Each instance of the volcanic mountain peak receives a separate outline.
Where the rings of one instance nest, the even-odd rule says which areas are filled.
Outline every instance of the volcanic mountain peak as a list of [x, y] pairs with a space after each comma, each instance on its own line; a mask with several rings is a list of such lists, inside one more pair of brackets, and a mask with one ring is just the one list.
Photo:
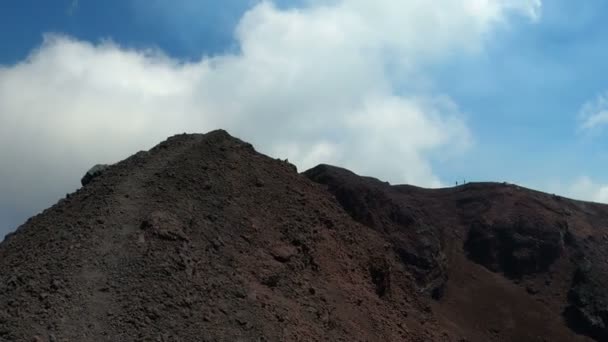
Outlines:
[[575, 201], [502, 183], [473, 183], [454, 188], [428, 189], [388, 183], [328, 165], [320, 165], [299, 175], [290, 163], [261, 155], [250, 145], [220, 130], [204, 134], [178, 135], [103, 170], [87, 181], [87, 185], [20, 227], [0, 245], [0, 341], [420, 341], [568, 341], [607, 340], [608, 206]]

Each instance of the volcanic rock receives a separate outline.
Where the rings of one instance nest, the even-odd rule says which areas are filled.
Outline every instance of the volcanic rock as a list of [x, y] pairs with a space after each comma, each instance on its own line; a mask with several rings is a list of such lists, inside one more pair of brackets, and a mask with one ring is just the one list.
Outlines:
[[103, 171], [109, 167], [109, 165], [103, 164], [97, 164], [87, 171], [81, 180], [81, 184], [84, 186], [88, 184], [95, 178], [99, 176]]
[[324, 164], [300, 174], [291, 163], [259, 154], [252, 146], [220, 130], [206, 134], [178, 135], [92, 175], [79, 190], [28, 221], [0, 243], [0, 341], [331, 341], [604, 341], [607, 335], [608, 270], [608, 206], [570, 200], [507, 184], [473, 183], [448, 189], [424, 189], [407, 185], [394, 185]]

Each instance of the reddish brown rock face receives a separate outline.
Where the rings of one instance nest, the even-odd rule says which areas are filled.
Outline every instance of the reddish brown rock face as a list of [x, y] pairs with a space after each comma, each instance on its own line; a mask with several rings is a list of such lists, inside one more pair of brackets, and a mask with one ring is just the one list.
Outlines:
[[[430, 294], [432, 310], [439, 326], [455, 333], [449, 336], [466, 336], [466, 340], [476, 341], [509, 340], [544, 341], [608, 340], [606, 325], [608, 321], [606, 254], [608, 246], [605, 236], [608, 225], [608, 208], [604, 205], [573, 201], [507, 184], [475, 183], [454, 188], [433, 190], [402, 185], [396, 186], [371, 178], [358, 176], [347, 170], [325, 165], [321, 165], [304, 173], [308, 178], [325, 186], [353, 219], [380, 233], [414, 279], [419, 292]], [[586, 262], [594, 267], [581, 267]]]
[[84, 187], [26, 223], [0, 244], [0, 341], [350, 341], [601, 341], [606, 339], [607, 310], [608, 208], [602, 205], [573, 201], [505, 184], [479, 183], [448, 189], [429, 190], [408, 186], [394, 186], [330, 166], [319, 166], [300, 175], [290, 163], [259, 155], [252, 147], [220, 130], [204, 135], [179, 135], [104, 170]]

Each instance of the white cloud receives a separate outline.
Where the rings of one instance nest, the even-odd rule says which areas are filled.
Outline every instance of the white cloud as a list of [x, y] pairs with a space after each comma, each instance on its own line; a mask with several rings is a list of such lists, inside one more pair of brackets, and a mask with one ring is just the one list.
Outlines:
[[42, 46], [21, 63], [0, 68], [0, 143], [11, 148], [0, 148], [0, 180], [0, 207], [7, 211], [42, 207], [77, 184], [82, 173], [94, 163], [116, 161], [140, 149], [148, 148], [169, 135], [185, 131], [198, 132], [221, 128], [255, 144], [261, 151], [289, 159], [304, 169], [321, 162], [340, 164], [359, 172], [395, 182], [406, 182], [437, 187], [441, 182], [431, 169], [429, 154], [461, 152], [470, 142], [468, 129], [459, 108], [446, 95], [430, 93], [424, 89], [405, 93], [397, 91], [410, 80], [424, 79], [424, 67], [454, 55], [478, 52], [497, 26], [506, 24], [511, 15], [519, 13], [537, 20], [540, 7], [539, 0], [501, 1], [484, 0], [400, 1], [379, 0], [311, 1], [301, 9], [280, 10], [269, 2], [261, 2], [245, 14], [235, 31], [240, 53], [222, 55], [186, 63], [165, 56], [159, 51], [128, 50], [109, 42], [94, 44], [58, 35], [47, 36]]
[[571, 184], [567, 190], [567, 195], [577, 199], [585, 200], [603, 203], [608, 203], [608, 184], [601, 184], [595, 181], [588, 177], [585, 176], [581, 177]]
[[597, 96], [595, 99], [584, 104], [578, 114], [578, 116], [580, 123], [579, 130], [588, 131], [596, 130], [608, 124], [608, 92], [606, 92]]

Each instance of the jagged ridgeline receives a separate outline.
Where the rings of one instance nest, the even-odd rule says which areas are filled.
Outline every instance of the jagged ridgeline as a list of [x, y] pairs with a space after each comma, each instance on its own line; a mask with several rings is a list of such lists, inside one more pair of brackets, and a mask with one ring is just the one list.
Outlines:
[[455, 188], [430, 190], [404, 185], [396, 186], [324, 164], [300, 174], [292, 164], [257, 153], [253, 147], [221, 130], [202, 135], [178, 135], [116, 164], [94, 167], [82, 179], [83, 187], [27, 222], [0, 244], [0, 341], [594, 341], [608, 341], [608, 270], [608, 206], [575, 201], [506, 184], [472, 183]]

